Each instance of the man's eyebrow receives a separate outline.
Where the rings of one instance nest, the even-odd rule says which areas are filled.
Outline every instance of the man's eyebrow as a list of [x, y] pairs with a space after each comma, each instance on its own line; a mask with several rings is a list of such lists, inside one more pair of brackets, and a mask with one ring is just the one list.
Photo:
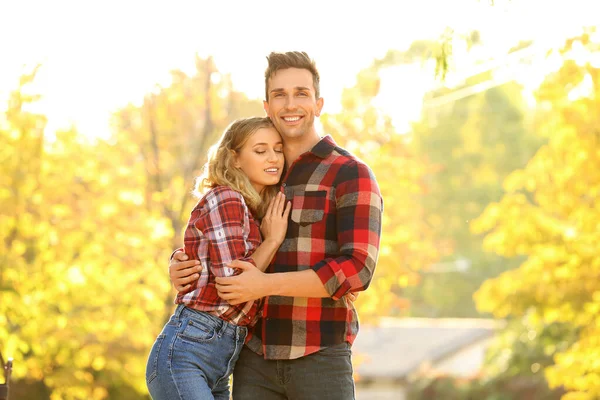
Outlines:
[[[308, 87], [301, 86], [298, 86], [294, 87], [294, 90], [304, 90], [308, 91], [312, 90]], [[271, 93], [276, 92], [283, 92], [286, 90], [283, 88], [275, 88], [270, 90]]]

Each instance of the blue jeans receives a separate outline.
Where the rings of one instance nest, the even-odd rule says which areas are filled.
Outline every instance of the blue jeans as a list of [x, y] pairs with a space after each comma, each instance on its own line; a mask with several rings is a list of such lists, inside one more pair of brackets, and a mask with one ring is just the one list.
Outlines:
[[332, 400], [353, 400], [355, 396], [354, 383], [352, 375], [351, 350], [349, 344], [345, 342], [297, 359], [289, 360], [266, 360], [245, 346], [240, 355], [233, 376], [233, 400], [319, 400], [323, 399]]
[[230, 400], [229, 379], [244, 343], [248, 328], [228, 323], [210, 314], [179, 305], [157, 338], [151, 350], [146, 367], [146, 382], [153, 400], [172, 400], [177, 399], [194, 400], [217, 399]]

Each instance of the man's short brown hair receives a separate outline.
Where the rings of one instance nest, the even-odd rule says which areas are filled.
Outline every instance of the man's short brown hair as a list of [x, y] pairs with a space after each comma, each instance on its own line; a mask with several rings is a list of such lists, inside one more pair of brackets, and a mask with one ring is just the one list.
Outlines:
[[267, 102], [269, 100], [268, 89], [268, 81], [277, 71], [290, 68], [306, 69], [313, 75], [313, 84], [315, 92], [315, 99], [320, 98], [320, 77], [314, 61], [310, 58], [306, 52], [291, 51], [289, 52], [272, 52], [267, 56], [268, 66], [265, 72], [265, 98]]

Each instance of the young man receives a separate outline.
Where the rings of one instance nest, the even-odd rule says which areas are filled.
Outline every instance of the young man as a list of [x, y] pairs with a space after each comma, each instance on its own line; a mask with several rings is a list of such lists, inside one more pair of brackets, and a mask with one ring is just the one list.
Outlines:
[[[367, 165], [337, 145], [329, 135], [321, 139], [315, 128], [314, 121], [321, 113], [324, 101], [319, 95], [319, 75], [314, 62], [303, 52], [270, 53], [265, 74], [266, 99], [264, 109], [283, 138], [287, 172], [282, 181], [282, 190], [293, 205], [286, 237], [266, 274], [248, 263], [236, 261], [230, 265], [241, 270], [240, 275], [216, 279], [219, 296], [234, 305], [265, 296], [262, 318], [251, 332], [234, 371], [233, 397], [237, 400], [256, 399], [354, 399], [354, 391], [350, 348], [358, 332], [358, 318], [352, 303], [344, 295], [365, 290], [371, 281], [377, 260], [381, 229], [383, 203], [375, 177]], [[177, 252], [170, 266], [171, 280], [180, 291], [193, 279], [198, 270], [192, 261], [176, 262], [182, 259]]]

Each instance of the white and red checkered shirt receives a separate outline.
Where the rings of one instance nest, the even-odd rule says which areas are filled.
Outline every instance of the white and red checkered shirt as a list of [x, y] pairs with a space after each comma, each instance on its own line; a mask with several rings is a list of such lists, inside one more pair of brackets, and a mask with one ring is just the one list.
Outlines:
[[192, 211], [184, 235], [184, 250], [190, 259], [200, 260], [202, 267], [200, 277], [187, 292], [178, 294], [174, 302], [198, 310], [208, 312], [236, 325], [253, 325], [258, 318], [261, 300], [236, 305], [232, 305], [218, 296], [215, 284], [215, 277], [233, 276], [236, 270], [225, 266], [232, 261], [238, 259], [256, 264], [250, 257], [261, 242], [259, 226], [246, 204], [241, 194], [226, 186], [218, 186], [208, 191], [199, 201]]

